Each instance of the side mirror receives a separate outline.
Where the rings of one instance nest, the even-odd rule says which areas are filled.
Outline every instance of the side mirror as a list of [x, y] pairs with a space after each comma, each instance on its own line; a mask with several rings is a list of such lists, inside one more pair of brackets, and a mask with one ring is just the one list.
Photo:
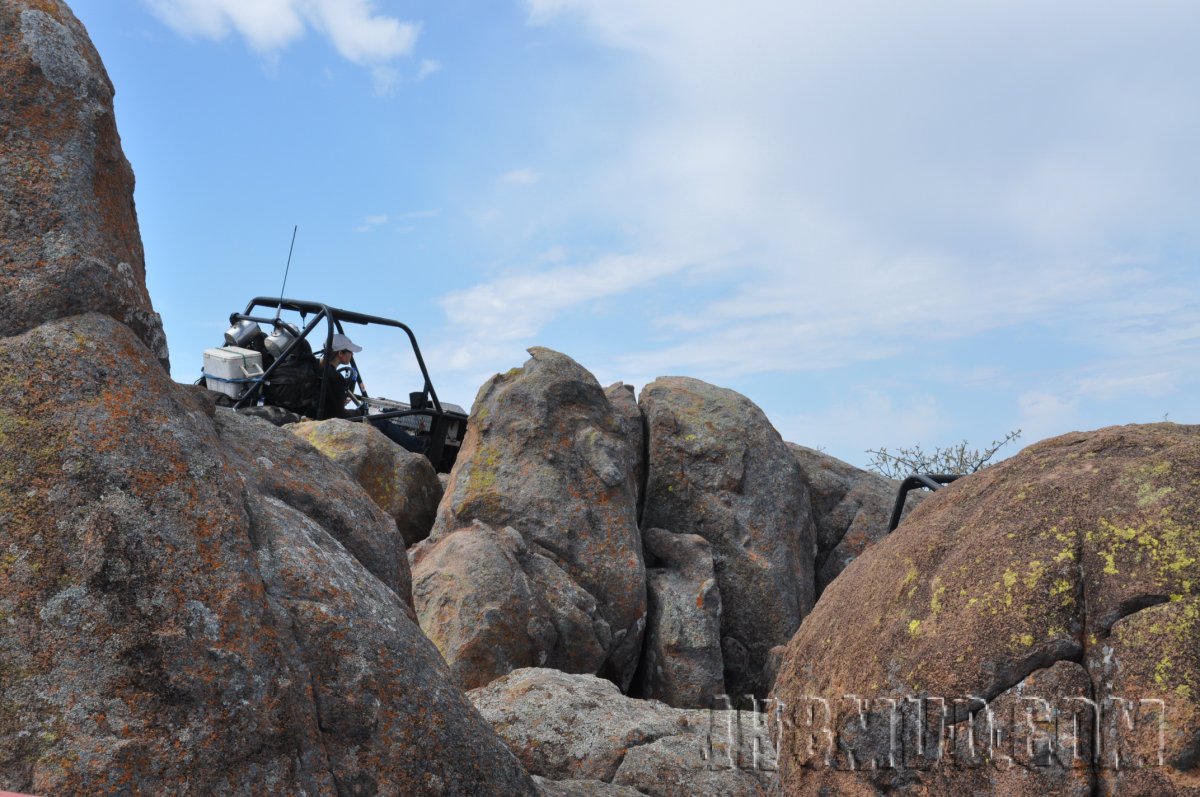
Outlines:
[[411, 392], [409, 395], [409, 400], [410, 408], [414, 410], [424, 409], [426, 406], [426, 397], [424, 392]]

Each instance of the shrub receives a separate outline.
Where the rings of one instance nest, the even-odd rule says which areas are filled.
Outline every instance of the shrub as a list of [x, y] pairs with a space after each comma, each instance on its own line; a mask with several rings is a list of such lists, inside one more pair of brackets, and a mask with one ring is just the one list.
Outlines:
[[973, 473], [984, 468], [999, 450], [1020, 437], [1021, 430], [1017, 429], [1007, 433], [1001, 440], [994, 440], [989, 446], [982, 448], [970, 448], [966, 440], [948, 447], [937, 447], [927, 453], [919, 444], [911, 447], [897, 449], [893, 452], [886, 448], [865, 451], [872, 456], [867, 468], [891, 479], [902, 479], [917, 473], [955, 474], [962, 475]]

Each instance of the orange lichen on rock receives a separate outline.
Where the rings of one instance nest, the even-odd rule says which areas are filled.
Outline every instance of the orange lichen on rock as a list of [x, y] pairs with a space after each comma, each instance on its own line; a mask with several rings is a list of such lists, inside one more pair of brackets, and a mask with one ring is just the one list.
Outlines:
[[103, 312], [130, 326], [165, 367], [167, 350], [160, 319], [154, 311], [145, 284], [144, 256], [133, 201], [133, 173], [121, 150], [112, 108], [113, 88], [86, 31], [63, 2], [19, 0], [0, 5], [0, 134], [5, 143], [5, 156], [0, 162], [0, 276], [6, 288], [0, 294], [0, 336], [18, 334], [46, 320], [92, 311]]

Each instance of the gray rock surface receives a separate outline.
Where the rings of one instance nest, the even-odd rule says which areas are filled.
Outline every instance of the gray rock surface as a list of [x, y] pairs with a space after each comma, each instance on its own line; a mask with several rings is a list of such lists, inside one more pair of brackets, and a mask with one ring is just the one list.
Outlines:
[[[470, 699], [531, 773], [556, 780], [581, 779], [611, 781], [629, 749], [668, 736], [689, 732], [690, 724], [706, 722], [705, 712], [686, 712], [670, 708], [659, 702], [625, 698], [612, 682], [591, 675], [569, 674], [553, 669], [528, 668], [516, 670], [484, 687], [467, 692]], [[696, 760], [700, 762], [704, 739], [697, 737]]]
[[43, 795], [384, 794], [536, 794], [530, 778], [457, 689], [439, 655], [410, 617], [408, 567], [395, 525], [343, 470], [291, 434], [257, 420], [217, 414], [211, 402], [167, 377], [165, 343], [146, 291], [129, 167], [120, 150], [111, 108], [111, 87], [82, 27], [59, 0], [0, 0], [0, 314], [5, 363], [0, 377], [0, 788]]
[[[543, 602], [559, 607], [552, 650], [540, 649], [541, 632], [532, 635], [525, 660], [570, 661], [572, 669], [600, 673], [627, 688], [637, 664], [645, 618], [645, 572], [637, 523], [636, 450], [624, 434], [621, 419], [592, 375], [567, 356], [536, 347], [524, 366], [492, 378], [481, 389], [472, 410], [468, 431], [445, 493], [430, 541], [434, 543], [477, 520], [496, 528], [513, 527], [536, 555], [527, 560], [538, 572], [526, 572], [529, 589], [544, 593]], [[476, 613], [458, 619], [457, 627], [486, 633], [485, 607], [462, 603], [462, 608]], [[422, 617], [433, 617], [427, 606], [443, 606], [456, 600], [423, 589], [417, 608]], [[430, 625], [423, 628], [435, 640], [447, 636]], [[441, 648], [449, 658], [455, 645]]]
[[813, 603], [815, 538], [810, 506], [795, 458], [758, 407], [738, 393], [684, 377], [661, 377], [643, 389], [639, 401], [647, 422], [649, 459], [643, 526], [700, 535], [710, 542], [722, 604], [722, 652], [727, 693], [765, 695], [762, 674], [770, 648], [788, 641]]
[[720, 635], [721, 615], [721, 596], [716, 582], [710, 545], [703, 537], [651, 528], [642, 532], [646, 549], [656, 561], [647, 571], [648, 613], [644, 647], [634, 692], [639, 697], [656, 699], [679, 708], [707, 708], [712, 706], [714, 697], [724, 693]]
[[[420, 624], [448, 662], [458, 683], [466, 690], [485, 685], [516, 668], [545, 665], [569, 672], [590, 672], [605, 653], [592, 632], [596, 614], [596, 601], [565, 574], [549, 553], [528, 542], [512, 527], [496, 530], [478, 521], [470, 526], [418, 545], [410, 552], [414, 577], [414, 595]], [[559, 645], [559, 639], [579, 640], [575, 645]]]
[[[764, 797], [776, 778], [770, 732], [758, 727], [747, 712], [681, 710], [653, 701], [623, 697], [611, 682], [588, 675], [572, 675], [549, 669], [524, 669], [515, 671], [485, 687], [468, 692], [470, 698], [532, 774], [559, 782], [599, 781], [627, 787], [655, 797], [683, 797], [687, 795], [722, 795], [726, 797]], [[760, 769], [754, 769], [754, 749], [758, 749]]]
[[539, 797], [644, 797], [644, 793], [630, 787], [611, 784], [595, 780], [570, 780], [556, 781], [534, 775], [534, 781], [537, 786]]
[[778, 778], [773, 757], [764, 754], [764, 767], [769, 764], [770, 768], [755, 768], [750, 760], [753, 750], [740, 762], [730, 763], [728, 756], [723, 756], [718, 745], [716, 755], [698, 765], [696, 759], [696, 737], [676, 735], [662, 738], [648, 744], [630, 749], [613, 778], [613, 783], [631, 787], [644, 794], [659, 797], [767, 797]]
[[134, 176], [121, 148], [112, 107], [113, 86], [85, 30], [61, 0], [8, 0], [0, 4], [0, 175], [0, 337], [22, 333], [47, 320], [92, 311], [105, 313], [128, 325], [167, 368], [167, 348], [160, 318], [153, 310], [145, 285], [145, 263], [133, 199]]
[[406, 546], [410, 546], [427, 537], [433, 524], [443, 488], [432, 465], [426, 456], [410, 452], [395, 443], [370, 424], [339, 419], [298, 423], [287, 428], [347, 470], [385, 513], [393, 518]]
[[[0, 379], [0, 516], [0, 785], [41, 795], [148, 794], [534, 794], [531, 781], [458, 690], [439, 655], [417, 627], [404, 600], [407, 570], [366, 532], [396, 533], [393, 524], [345, 472], [291, 434], [259, 420], [219, 415], [191, 389], [172, 384], [155, 358], [126, 327], [95, 313], [52, 321], [3, 342], [9, 369]], [[320, 495], [309, 491], [313, 473], [325, 482]]]
[[[809, 492], [816, 533], [817, 546], [816, 565], [818, 595], [859, 555], [870, 546], [885, 536], [900, 482], [858, 468], [822, 452], [792, 443], [787, 443], [799, 466], [802, 478]], [[923, 500], [926, 492], [919, 490], [909, 492], [903, 518]]]
[[244, 477], [256, 491], [296, 508], [324, 528], [373, 575], [396, 593], [405, 604], [411, 606], [411, 577], [403, 539], [392, 520], [349, 475], [345, 469], [321, 454], [302, 439], [264, 420], [245, 416], [225, 408], [216, 408], [214, 416], [225, 453], [237, 462]]
[[636, 489], [636, 502], [640, 512], [646, 469], [646, 446], [645, 423], [638, 405], [634, 386], [618, 382], [606, 388], [605, 393], [617, 417], [619, 433], [629, 444], [635, 454], [635, 461], [633, 472]]

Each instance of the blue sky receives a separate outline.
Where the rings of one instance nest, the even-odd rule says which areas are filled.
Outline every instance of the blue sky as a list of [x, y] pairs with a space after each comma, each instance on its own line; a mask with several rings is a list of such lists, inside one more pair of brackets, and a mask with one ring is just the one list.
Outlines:
[[[690, 375], [739, 390], [761, 406], [786, 438], [864, 465], [867, 447], [988, 442], [1019, 426], [1023, 445], [1058, 433], [1119, 423], [1200, 420], [1200, 147], [1200, 50], [1193, 45], [1200, 7], [1190, 2], [867, 1], [565, 0], [74, 0], [117, 89], [118, 128], [138, 179], [136, 197], [152, 298], [165, 323], [176, 380], [198, 377], [203, 348], [218, 344], [227, 316], [253, 295], [278, 294], [293, 225], [300, 225], [287, 294], [404, 320], [416, 331], [441, 397], [467, 406], [486, 377], [524, 362], [527, 346], [546, 345], [573, 356], [606, 384], [621, 380], [640, 386], [660, 375]], [[372, 393], [403, 397], [416, 382], [394, 339], [367, 334], [362, 364]]]

